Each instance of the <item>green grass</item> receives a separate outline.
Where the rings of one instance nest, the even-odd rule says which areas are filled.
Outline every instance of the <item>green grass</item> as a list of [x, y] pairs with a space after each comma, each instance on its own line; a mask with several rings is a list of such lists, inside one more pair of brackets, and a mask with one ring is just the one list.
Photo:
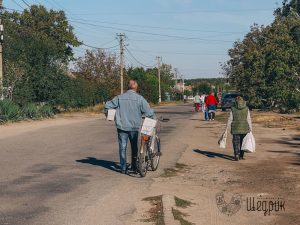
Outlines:
[[192, 205], [193, 205], [193, 203], [189, 201], [182, 199], [179, 198], [175, 196], [175, 202], [176, 206], [182, 208], [186, 208]]
[[177, 163], [176, 163], [174, 168], [168, 168], [164, 169], [164, 173], [160, 176], [163, 177], [173, 177], [177, 175], [178, 173], [179, 172], [180, 172], [185, 169], [189, 169], [189, 166], [185, 164]]
[[176, 162], [175, 167], [176, 169], [180, 170], [188, 168], [189, 166], [185, 164], [177, 163]]
[[165, 225], [164, 220], [163, 206], [162, 199], [162, 195], [159, 196], [149, 197], [143, 199], [143, 201], [149, 201], [152, 206], [152, 208], [148, 211], [149, 215], [149, 218], [141, 220], [144, 222], [150, 222], [155, 224], [156, 225]]
[[165, 170], [164, 168], [164, 173], [160, 176], [163, 177], [172, 177], [176, 176], [178, 171], [176, 169], [172, 168], [166, 168]]
[[49, 105], [42, 105], [34, 103], [28, 103], [22, 106], [21, 106], [10, 100], [6, 99], [2, 101], [0, 101], [0, 124], [3, 123], [20, 121], [22, 120], [29, 119], [33, 120], [53, 117], [54, 115], [53, 107]]
[[194, 223], [192, 223], [184, 219], [184, 217], [188, 216], [187, 214], [173, 208], [172, 207], [172, 211], [174, 218], [174, 219], [179, 221], [181, 225], [194, 225]]
[[23, 118], [26, 118], [34, 120], [35, 119], [40, 119], [42, 116], [38, 106], [36, 104], [32, 103], [30, 103], [26, 104], [26, 105], [22, 107], [21, 112]]
[[15, 103], [13, 101], [7, 100], [2, 100], [4, 101], [0, 101], [0, 119], [1, 123], [4, 123], [10, 121], [16, 121], [20, 119], [21, 113], [20, 107]]

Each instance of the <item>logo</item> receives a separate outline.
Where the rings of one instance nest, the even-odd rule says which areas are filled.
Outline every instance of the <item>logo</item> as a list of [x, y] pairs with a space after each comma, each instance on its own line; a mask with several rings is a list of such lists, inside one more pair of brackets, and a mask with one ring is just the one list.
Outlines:
[[[226, 215], [231, 216], [235, 214], [242, 208], [243, 202], [245, 203], [245, 210], [247, 210], [247, 212], [260, 212], [265, 216], [269, 216], [272, 214], [285, 211], [285, 204], [286, 204], [285, 200], [279, 197], [261, 196], [263, 195], [255, 196], [248, 196], [244, 198], [239, 194], [234, 194], [231, 198], [229, 202], [226, 201], [225, 196], [223, 192], [220, 192], [216, 194], [216, 200], [217, 206], [221, 213], [222, 213]], [[229, 198], [226, 199], [229, 200]]]
[[242, 197], [240, 194], [236, 194], [232, 196], [231, 200], [227, 203], [223, 192], [221, 192], [216, 194], [216, 200], [217, 206], [221, 213], [231, 216], [237, 213], [242, 207]]
[[271, 212], [280, 212], [285, 211], [285, 201], [281, 198], [276, 198], [264, 197], [260, 196], [258, 197], [247, 197], [246, 200], [247, 207], [247, 211], [253, 212], [257, 211], [258, 212], [263, 212], [264, 216], [270, 216], [271, 214]]

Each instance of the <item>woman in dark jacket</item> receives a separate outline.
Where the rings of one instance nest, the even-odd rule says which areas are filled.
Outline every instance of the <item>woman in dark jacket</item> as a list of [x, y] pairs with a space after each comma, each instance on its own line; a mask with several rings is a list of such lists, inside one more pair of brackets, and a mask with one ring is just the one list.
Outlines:
[[242, 144], [244, 138], [248, 133], [252, 131], [252, 123], [249, 109], [246, 104], [246, 102], [242, 97], [238, 96], [236, 99], [235, 105], [233, 107], [228, 120], [227, 127], [228, 129], [231, 128], [231, 133], [233, 136], [233, 144], [235, 160], [237, 161], [240, 159], [244, 159], [244, 151], [241, 150]]

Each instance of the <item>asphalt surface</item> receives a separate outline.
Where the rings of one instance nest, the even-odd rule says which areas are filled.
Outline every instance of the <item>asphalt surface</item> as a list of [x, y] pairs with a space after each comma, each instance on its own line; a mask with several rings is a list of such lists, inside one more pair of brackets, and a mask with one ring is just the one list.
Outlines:
[[152, 182], [152, 178], [160, 175], [164, 168], [170, 167], [175, 164], [180, 155], [184, 151], [185, 145], [180, 139], [188, 121], [194, 115], [191, 105], [182, 105], [178, 106], [168, 106], [157, 108], [156, 112], [171, 121], [162, 124], [161, 136], [163, 155], [158, 172], [149, 172], [146, 178], [123, 175], [119, 173], [117, 164], [119, 160], [115, 125], [103, 119], [95, 118], [73, 118], [60, 121], [33, 122], [33, 127], [30, 123], [23, 125], [16, 125], [0, 128], [0, 225], [66, 225], [111, 224], [115, 225], [122, 224], [135, 210], [134, 203], [140, 200], [140, 196], [146, 192]]

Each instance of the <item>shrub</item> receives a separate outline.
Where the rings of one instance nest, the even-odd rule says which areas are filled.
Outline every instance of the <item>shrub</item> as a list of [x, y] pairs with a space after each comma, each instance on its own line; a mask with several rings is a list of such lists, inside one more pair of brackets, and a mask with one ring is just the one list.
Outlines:
[[0, 121], [4, 122], [9, 121], [17, 121], [19, 118], [20, 120], [20, 109], [18, 105], [12, 101], [10, 100], [2, 100], [4, 101], [0, 101]]
[[44, 106], [40, 107], [40, 115], [44, 118], [50, 118], [54, 116], [54, 112], [53, 108], [49, 105], [42, 105]]
[[36, 104], [32, 103], [29, 103], [25, 105], [22, 109], [22, 117], [25, 118], [34, 119], [38, 119], [42, 117], [42, 116], [39, 109]]

